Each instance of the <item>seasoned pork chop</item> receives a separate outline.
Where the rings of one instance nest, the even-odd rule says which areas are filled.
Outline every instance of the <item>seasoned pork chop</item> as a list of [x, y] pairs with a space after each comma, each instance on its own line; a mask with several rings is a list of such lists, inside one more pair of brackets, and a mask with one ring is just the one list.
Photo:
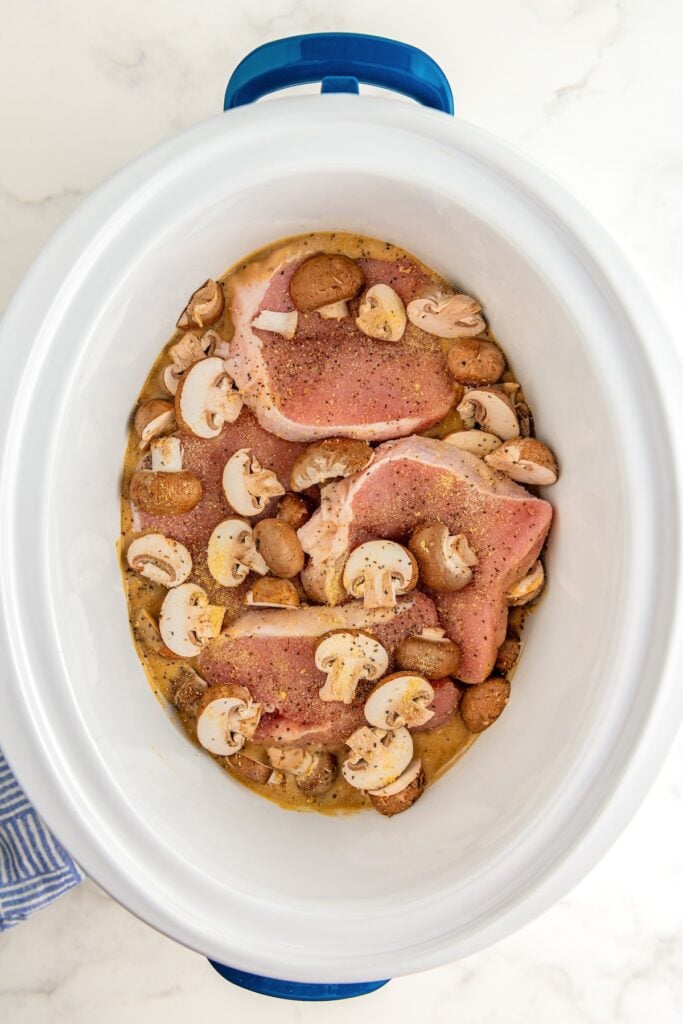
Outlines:
[[478, 558], [471, 583], [457, 593], [433, 595], [442, 626], [461, 649], [459, 678], [468, 683], [482, 682], [493, 669], [497, 650], [505, 637], [507, 613], [506, 591], [525, 574], [537, 558], [548, 533], [552, 515], [552, 506], [488, 467], [480, 458], [440, 441], [415, 436], [378, 446], [373, 463], [366, 470], [323, 488], [321, 507], [298, 532], [305, 552], [311, 557], [302, 577], [307, 590], [316, 600], [337, 603], [346, 598], [340, 579], [348, 553], [363, 542], [379, 537], [406, 541], [417, 527], [433, 519], [443, 522], [452, 534], [464, 533]]
[[[360, 299], [348, 302], [349, 315], [339, 320], [323, 318], [318, 312], [299, 313], [296, 331], [291, 341], [273, 332], [252, 328], [251, 324], [261, 310], [289, 311], [294, 309], [289, 290], [290, 279], [302, 260], [291, 258], [274, 267], [272, 258], [249, 268], [249, 275], [236, 283], [231, 298], [231, 314], [235, 329], [227, 365], [246, 401], [264, 428], [283, 438], [306, 441], [338, 435], [375, 441], [409, 434], [437, 423], [453, 405], [455, 390], [438, 340], [409, 323], [400, 342], [389, 342], [366, 337], [355, 324]], [[359, 259], [367, 284], [388, 283], [406, 303], [431, 280], [421, 268], [406, 259], [390, 261]]]
[[[247, 685], [254, 699], [264, 704], [264, 712], [254, 742], [291, 746], [311, 744], [336, 747], [364, 722], [363, 693], [374, 684], [360, 684], [355, 702], [349, 705], [338, 702], [323, 702], [318, 695], [326, 677], [315, 665], [315, 651], [321, 636], [333, 629], [360, 628], [372, 633], [386, 648], [390, 656], [402, 638], [438, 623], [433, 602], [420, 592], [400, 600], [396, 609], [367, 611], [360, 602], [329, 608], [312, 606], [293, 610], [253, 610], [244, 614], [204, 650], [200, 658], [199, 673], [211, 684]], [[435, 715], [429, 724], [441, 725], [457, 707], [458, 693], [449, 679], [437, 684], [434, 705]]]

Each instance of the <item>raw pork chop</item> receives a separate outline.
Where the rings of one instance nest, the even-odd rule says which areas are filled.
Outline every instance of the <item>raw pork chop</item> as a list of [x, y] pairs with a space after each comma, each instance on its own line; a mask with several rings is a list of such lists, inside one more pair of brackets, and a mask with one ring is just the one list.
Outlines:
[[[250, 448], [263, 467], [274, 471], [283, 485], [287, 487], [293, 462], [302, 449], [301, 445], [283, 440], [268, 433], [260, 426], [251, 412], [245, 409], [234, 423], [225, 425], [216, 439], [202, 439], [182, 433], [183, 466], [200, 477], [203, 488], [202, 499], [195, 508], [181, 515], [155, 515], [133, 508], [133, 528], [137, 531], [157, 531], [186, 545], [193, 557], [194, 579], [206, 589], [212, 602], [228, 606], [227, 621], [241, 608], [241, 600], [251, 584], [249, 580], [235, 588], [222, 588], [209, 574], [206, 562], [206, 549], [212, 531], [219, 522], [235, 515], [225, 498], [222, 486], [223, 469], [230, 456], [238, 449]], [[276, 503], [272, 502], [265, 514], [272, 514]]]
[[506, 591], [526, 573], [538, 556], [548, 532], [552, 515], [552, 506], [488, 467], [481, 459], [438, 440], [414, 437], [379, 445], [373, 462], [365, 471], [322, 488], [322, 505], [298, 533], [304, 549], [311, 557], [302, 577], [307, 591], [314, 599], [334, 604], [345, 598], [340, 579], [348, 553], [367, 539], [388, 538], [406, 541], [415, 528], [430, 520], [441, 520], [453, 534], [464, 533], [478, 557], [471, 583], [458, 593], [433, 595], [442, 625], [461, 650], [459, 678], [468, 683], [482, 682], [491, 672], [498, 648], [505, 638], [507, 614]]
[[[317, 312], [299, 313], [296, 333], [290, 341], [274, 333], [250, 327], [260, 310], [289, 311], [294, 308], [289, 292], [290, 279], [302, 260], [298, 255], [273, 267], [273, 259], [249, 268], [249, 274], [235, 285], [231, 301], [231, 314], [235, 329], [227, 365], [245, 399], [264, 428], [283, 438], [305, 441], [339, 435], [369, 440], [403, 436], [436, 424], [448, 411], [454, 400], [454, 387], [438, 340], [409, 323], [401, 342], [387, 342], [366, 337], [355, 324], [359, 299], [348, 303], [350, 315], [340, 320], [325, 319]], [[431, 280], [417, 265], [404, 259], [389, 261], [360, 259], [367, 285], [386, 282], [407, 302], [422, 288]]]
[[[290, 746], [314, 745], [338, 746], [357, 728], [365, 722], [363, 711], [363, 683], [354, 703], [324, 702], [317, 696], [326, 676], [315, 667], [315, 652], [320, 636], [333, 629], [362, 628], [373, 633], [391, 654], [401, 639], [437, 622], [436, 610], [431, 600], [420, 592], [400, 600], [396, 609], [366, 611], [360, 602], [332, 608], [310, 607], [293, 610], [253, 610], [244, 614], [201, 653], [199, 672], [210, 684], [237, 684], [247, 686], [255, 699], [263, 704], [265, 711], [255, 737], [256, 742]], [[428, 727], [442, 725], [458, 705], [458, 693], [451, 680], [440, 680], [435, 687], [434, 716]]]

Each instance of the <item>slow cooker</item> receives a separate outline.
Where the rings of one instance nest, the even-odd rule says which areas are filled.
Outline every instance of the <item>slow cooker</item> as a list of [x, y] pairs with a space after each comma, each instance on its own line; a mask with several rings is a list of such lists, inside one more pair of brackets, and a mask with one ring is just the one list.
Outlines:
[[[0, 742], [31, 800], [86, 872], [134, 914], [223, 966], [230, 977], [259, 990], [300, 997], [331, 997], [369, 990], [385, 979], [464, 957], [508, 934], [556, 901], [594, 864], [628, 821], [656, 775], [681, 717], [681, 618], [681, 373], [673, 344], [638, 279], [606, 233], [557, 183], [506, 144], [452, 116], [451, 89], [435, 63], [415, 48], [373, 37], [334, 34], [299, 37], [265, 45], [241, 62], [227, 89], [225, 112], [145, 154], [98, 189], [66, 222], [30, 269], [2, 323], [0, 538], [3, 670], [0, 697]], [[192, 746], [147, 686], [130, 640], [118, 560], [119, 476], [128, 418], [148, 368], [171, 333], [176, 313], [199, 283], [270, 240], [317, 229], [361, 232], [399, 243], [484, 303], [493, 330], [510, 357], [563, 472], [551, 495], [557, 516], [549, 548], [550, 586], [531, 622], [507, 713], [407, 816], [290, 814], [248, 792]], [[322, 79], [323, 92], [252, 103], [268, 91]], [[404, 93], [408, 98], [358, 95], [358, 80]]]

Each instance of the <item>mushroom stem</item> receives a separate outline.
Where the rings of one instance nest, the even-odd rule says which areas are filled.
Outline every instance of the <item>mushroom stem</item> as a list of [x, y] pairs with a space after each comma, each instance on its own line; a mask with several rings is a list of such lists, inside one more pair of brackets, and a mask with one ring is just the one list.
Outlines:
[[364, 607], [372, 609], [393, 607], [396, 603], [396, 591], [397, 583], [390, 567], [378, 567], [368, 571], [365, 577], [363, 596]]

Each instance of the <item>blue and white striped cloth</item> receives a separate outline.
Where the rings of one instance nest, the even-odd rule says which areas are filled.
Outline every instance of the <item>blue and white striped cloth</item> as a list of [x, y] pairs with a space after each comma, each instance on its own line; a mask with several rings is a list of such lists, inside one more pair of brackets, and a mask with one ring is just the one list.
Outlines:
[[0, 933], [27, 918], [81, 881], [83, 877], [79, 869], [59, 843], [49, 832], [21, 790], [4, 757], [0, 751]]

